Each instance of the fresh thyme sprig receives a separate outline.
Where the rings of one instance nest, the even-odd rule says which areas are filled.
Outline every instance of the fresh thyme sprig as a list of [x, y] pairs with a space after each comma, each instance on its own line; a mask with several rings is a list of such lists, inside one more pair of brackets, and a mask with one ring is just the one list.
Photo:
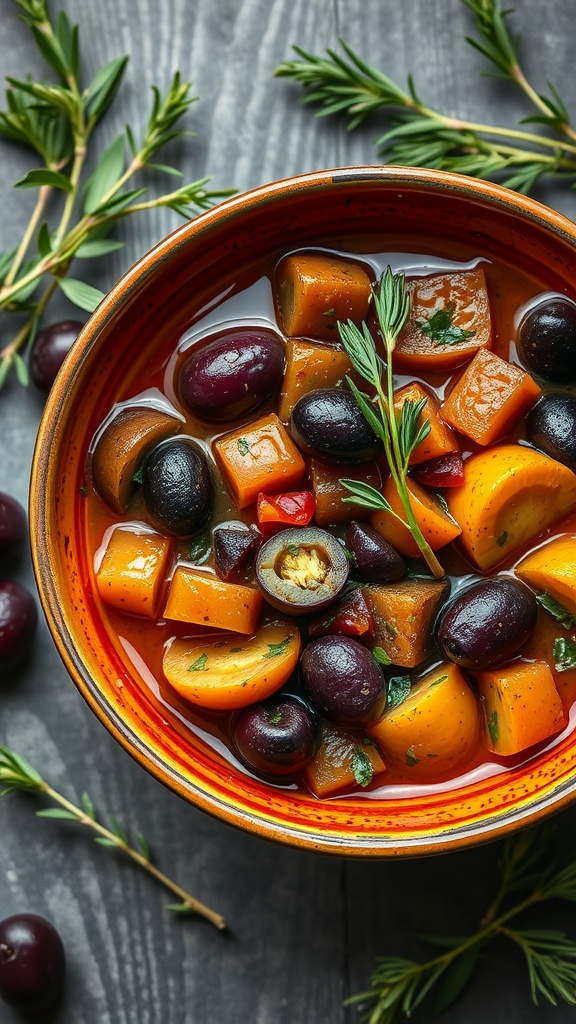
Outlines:
[[374, 511], [384, 511], [402, 523], [411, 533], [434, 576], [440, 578], [444, 576], [444, 571], [423, 535], [414, 515], [406, 478], [411, 454], [430, 431], [429, 421], [419, 422], [426, 400], [405, 401], [398, 420], [394, 410], [394, 384], [392, 366], [392, 356], [397, 339], [410, 313], [410, 299], [406, 290], [404, 274], [394, 274], [388, 266], [373, 291], [373, 299], [386, 355], [385, 363], [377, 353], [375, 342], [365, 321], [359, 329], [351, 320], [338, 325], [341, 341], [355, 370], [376, 392], [376, 405], [347, 377], [348, 383], [364, 416], [374, 432], [382, 441], [390, 470], [405, 512], [405, 519], [399, 516], [379, 491], [367, 484], [348, 479], [340, 480], [352, 496], [343, 499]]
[[[371, 978], [371, 990], [353, 997], [347, 1002], [373, 1005], [364, 1018], [366, 1024], [392, 1024], [401, 1016], [409, 1017], [434, 989], [434, 1010], [439, 1013], [453, 1003], [463, 992], [485, 947], [496, 937], [505, 936], [520, 948], [526, 961], [532, 998], [536, 1004], [541, 998], [555, 1006], [560, 1001], [576, 1006], [576, 942], [561, 932], [555, 930], [513, 927], [511, 921], [529, 909], [552, 899], [576, 902], [576, 859], [561, 863], [550, 854], [551, 829], [545, 826], [524, 832], [505, 841], [500, 861], [500, 885], [495, 900], [484, 916], [476, 932], [467, 937], [425, 936], [424, 941], [444, 951], [424, 963], [393, 956], [380, 958]], [[515, 902], [509, 899], [519, 893]]]
[[110, 829], [98, 822], [94, 804], [86, 792], [81, 797], [81, 807], [75, 805], [48, 784], [27, 760], [5, 746], [0, 746], [0, 797], [18, 790], [41, 793], [59, 806], [35, 812], [40, 817], [73, 821], [92, 829], [97, 833], [95, 840], [100, 845], [117, 850], [123, 853], [152, 876], [178, 898], [178, 903], [168, 904], [166, 909], [176, 912], [197, 914], [206, 918], [217, 928], [223, 930], [227, 926], [223, 917], [196, 899], [169, 878], [152, 863], [148, 844], [140, 832], [136, 833], [134, 846], [130, 842], [125, 831], [115, 817], [110, 814]]
[[[37, 201], [18, 248], [0, 256], [0, 312], [24, 313], [27, 319], [11, 342], [0, 353], [0, 388], [13, 368], [22, 384], [27, 384], [28, 373], [21, 351], [32, 344], [41, 317], [54, 292], [60, 288], [71, 302], [91, 313], [104, 294], [86, 282], [68, 276], [73, 258], [92, 258], [107, 255], [124, 244], [109, 237], [115, 223], [122, 217], [157, 207], [169, 207], [185, 218], [209, 207], [232, 190], [207, 191], [207, 177], [146, 200], [147, 187], [132, 184], [134, 177], [146, 167], [182, 178], [178, 168], [153, 162], [158, 151], [175, 138], [191, 134], [176, 125], [197, 99], [190, 94], [191, 85], [175, 73], [165, 96], [154, 85], [152, 109], [142, 141], [138, 144], [130, 127], [109, 146], [86, 182], [83, 174], [92, 132], [113, 101], [120, 86], [128, 58], [120, 57], [99, 70], [86, 88], [82, 84], [78, 26], [72, 25], [63, 11], [53, 22], [49, 16], [47, 0], [16, 0], [42, 57], [58, 81], [8, 78], [5, 112], [0, 112], [0, 137], [32, 148], [40, 158], [43, 166], [29, 170], [15, 187], [39, 189]], [[57, 225], [50, 229], [44, 219], [50, 201], [56, 192], [63, 197]], [[43, 280], [47, 280], [43, 292], [38, 293]]]
[[348, 129], [354, 129], [375, 111], [391, 109], [390, 128], [375, 141], [387, 162], [444, 169], [486, 178], [499, 177], [509, 187], [527, 193], [543, 175], [552, 174], [573, 184], [576, 179], [576, 131], [571, 125], [566, 107], [555, 88], [548, 82], [550, 96], [540, 96], [526, 78], [519, 62], [518, 44], [509, 33], [507, 23], [511, 10], [503, 10], [499, 0], [461, 0], [476, 14], [479, 39], [467, 38], [469, 42], [495, 65], [500, 75], [515, 83], [537, 108], [537, 113], [523, 120], [542, 123], [552, 134], [548, 135], [450, 117], [424, 104], [417, 93], [412, 76], [408, 76], [407, 91], [401, 88], [380, 70], [366, 62], [341, 39], [344, 56], [328, 49], [325, 57], [313, 55], [298, 47], [293, 48], [300, 59], [283, 62], [274, 73], [301, 82], [306, 91], [301, 102], [320, 105], [317, 115], [349, 114]]

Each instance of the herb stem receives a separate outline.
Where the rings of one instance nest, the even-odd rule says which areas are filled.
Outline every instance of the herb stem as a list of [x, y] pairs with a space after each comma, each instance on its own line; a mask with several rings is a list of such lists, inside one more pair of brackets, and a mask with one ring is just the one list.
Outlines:
[[[39, 188], [36, 203], [33, 211], [9, 270], [4, 280], [4, 287], [10, 286], [14, 281], [19, 270], [26, 256], [30, 244], [33, 238], [48, 201], [52, 192], [52, 187], [48, 185], [44, 185]], [[0, 287], [0, 293], [4, 290]]]

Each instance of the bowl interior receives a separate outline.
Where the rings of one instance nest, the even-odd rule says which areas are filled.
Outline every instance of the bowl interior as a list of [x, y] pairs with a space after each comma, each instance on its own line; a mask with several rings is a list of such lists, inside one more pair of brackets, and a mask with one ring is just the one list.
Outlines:
[[179, 229], [136, 264], [98, 307], [72, 350], [49, 398], [37, 441], [31, 491], [31, 521], [35, 567], [41, 596], [52, 633], [71, 676], [98, 717], [139, 762], [186, 799], [230, 822], [271, 838], [314, 849], [369, 855], [411, 854], [455, 847], [505, 832], [521, 821], [534, 820], [572, 799], [576, 766], [576, 745], [569, 730], [552, 747], [526, 763], [500, 774], [471, 778], [457, 790], [448, 785], [381, 798], [371, 793], [320, 801], [292, 787], [269, 786], [246, 773], [199, 731], [193, 731], [165, 704], [150, 678], [131, 669], [120, 644], [110, 633], [105, 610], [91, 588], [91, 563], [83, 506], [86, 453], [97, 426], [129, 382], [137, 382], [139, 367], [162, 369], [157, 340], [175, 344], [198, 312], [244, 278], [252, 266], [272, 261], [291, 248], [324, 244], [343, 250], [424, 252], [441, 256], [454, 251], [498, 259], [535, 278], [541, 289], [572, 293], [576, 272], [576, 233], [572, 223], [533, 202], [496, 186], [447, 174], [395, 168], [357, 168], [314, 174], [264, 187], [231, 200]]

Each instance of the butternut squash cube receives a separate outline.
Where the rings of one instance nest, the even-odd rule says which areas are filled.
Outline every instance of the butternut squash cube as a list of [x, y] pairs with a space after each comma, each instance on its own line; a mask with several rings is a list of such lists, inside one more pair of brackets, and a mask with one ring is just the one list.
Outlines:
[[566, 629], [547, 612], [543, 608], [539, 608], [536, 626], [530, 638], [522, 649], [522, 656], [529, 661], [545, 662], [549, 667], [564, 708], [568, 711], [576, 700], [576, 669], [570, 669], [559, 672], [555, 669], [556, 660], [553, 653], [555, 641], [560, 638], [565, 638], [576, 642], [576, 631]]
[[158, 600], [164, 585], [167, 566], [172, 546], [170, 539], [150, 530], [147, 526], [135, 526], [119, 525], [112, 529], [100, 563], [96, 571], [96, 582], [99, 594], [104, 602], [123, 611], [153, 618], [156, 614]]
[[464, 463], [464, 484], [446, 495], [449, 511], [462, 529], [461, 543], [468, 558], [482, 570], [490, 569], [536, 537], [544, 530], [576, 508], [576, 474], [566, 467], [545, 455], [526, 446], [509, 444], [499, 446], [472, 455]]
[[576, 536], [560, 536], [528, 555], [515, 569], [516, 576], [537, 590], [547, 592], [576, 616]]
[[440, 606], [448, 591], [448, 584], [446, 580], [408, 579], [398, 583], [363, 587], [362, 592], [372, 615], [374, 626], [374, 643], [385, 651], [394, 665], [412, 668], [422, 662], [429, 652], [432, 641], [433, 624]]
[[484, 703], [490, 746], [495, 753], [504, 756], [514, 755], [550, 738], [562, 729], [567, 719], [549, 666], [541, 662], [516, 662], [497, 669], [475, 673], [480, 694]]
[[400, 413], [405, 401], [409, 400], [414, 403], [426, 398], [426, 404], [418, 422], [419, 428], [426, 419], [429, 423], [430, 431], [426, 438], [417, 445], [410, 458], [411, 465], [430, 460], [459, 450], [458, 442], [451, 428], [440, 418], [438, 400], [419, 382], [415, 382], [400, 389], [394, 393], [394, 406], [396, 413]]
[[371, 293], [371, 280], [359, 263], [326, 254], [309, 252], [291, 254], [282, 259], [276, 271], [275, 281], [278, 306], [285, 333], [289, 336], [306, 336], [325, 341], [338, 341], [337, 323], [351, 319], [357, 326], [367, 317]]
[[[409, 477], [407, 483], [412, 511], [417, 522], [431, 548], [435, 551], [456, 539], [461, 533], [460, 527], [453, 517], [446, 513], [433, 494], [422, 487]], [[390, 543], [405, 555], [412, 557], [421, 557], [420, 551], [412, 534], [405, 525], [387, 511], [373, 513], [370, 519], [371, 525]], [[381, 491], [396, 514], [405, 521], [406, 514], [394, 481], [390, 475]]]
[[445, 662], [435, 668], [414, 684], [409, 694], [402, 703], [386, 712], [380, 721], [368, 729], [369, 735], [375, 739], [387, 759], [405, 767], [413, 780], [452, 775], [469, 761], [477, 748], [481, 737], [481, 719], [477, 700], [460, 669], [451, 662]]
[[242, 509], [254, 503], [260, 491], [267, 494], [292, 490], [305, 473], [305, 464], [301, 454], [283, 425], [275, 414], [269, 414], [255, 421], [248, 426], [240, 428], [217, 439], [213, 446], [216, 459], [238, 508]]
[[262, 603], [262, 595], [260, 590], [242, 585], [227, 583], [209, 574], [179, 566], [173, 575], [163, 618], [252, 635], [256, 629]]
[[477, 443], [485, 446], [490, 445], [504, 437], [537, 400], [541, 393], [540, 388], [529, 374], [489, 351], [480, 350], [459, 379], [442, 407], [440, 414], [447, 423]]
[[371, 463], [358, 466], [349, 464], [345, 465], [330, 465], [311, 458], [309, 470], [311, 486], [316, 500], [315, 521], [317, 525], [322, 527], [348, 521], [366, 514], [366, 509], [360, 505], [342, 500], [351, 496], [350, 492], [339, 481], [344, 478], [366, 483], [377, 489], [381, 487], [381, 475], [377, 463]]
[[319, 749], [314, 759], [305, 766], [303, 773], [306, 784], [317, 797], [324, 798], [349, 789], [356, 785], [365, 786], [375, 776], [385, 771], [385, 764], [377, 747], [372, 743], [367, 744], [360, 738], [353, 737], [350, 732], [324, 721], [322, 725], [321, 741]]
[[352, 372], [352, 366], [346, 353], [340, 348], [299, 339], [289, 339], [286, 346], [286, 368], [283, 380], [278, 411], [279, 418], [285, 423], [289, 421], [293, 407], [302, 395], [318, 388], [334, 387], [340, 385], [348, 374]]

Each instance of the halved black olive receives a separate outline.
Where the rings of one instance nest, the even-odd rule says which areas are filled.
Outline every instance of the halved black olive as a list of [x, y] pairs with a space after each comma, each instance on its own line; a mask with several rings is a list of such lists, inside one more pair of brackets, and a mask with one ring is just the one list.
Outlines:
[[316, 527], [284, 530], [271, 538], [261, 547], [256, 560], [256, 577], [267, 601], [280, 611], [293, 615], [317, 612], [332, 603], [341, 591], [348, 577], [348, 561], [342, 545], [328, 532]]

